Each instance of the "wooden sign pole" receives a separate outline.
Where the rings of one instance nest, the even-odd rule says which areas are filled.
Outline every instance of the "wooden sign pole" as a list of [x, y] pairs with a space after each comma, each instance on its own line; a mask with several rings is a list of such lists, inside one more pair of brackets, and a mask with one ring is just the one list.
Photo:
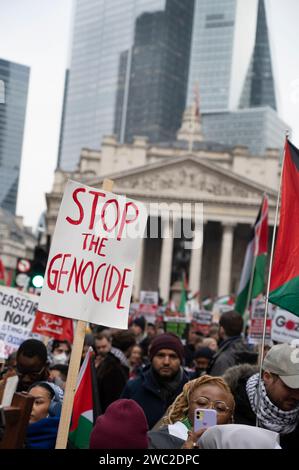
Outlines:
[[[56, 449], [66, 449], [70, 425], [77, 380], [79, 371], [85, 335], [87, 323], [84, 321], [79, 320], [77, 324], [71, 356], [66, 384], [62, 409], [56, 443]], [[102, 189], [106, 191], [112, 191], [113, 185], [113, 181], [108, 179], [104, 179]]]

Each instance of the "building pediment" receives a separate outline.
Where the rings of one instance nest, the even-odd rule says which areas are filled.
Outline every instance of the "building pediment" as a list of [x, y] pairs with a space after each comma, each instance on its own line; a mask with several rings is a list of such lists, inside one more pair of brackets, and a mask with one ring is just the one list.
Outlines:
[[[275, 204], [276, 193], [272, 190], [223, 168], [218, 165], [200, 160], [196, 157], [191, 156], [184, 158], [176, 158], [163, 162], [147, 165], [120, 173], [114, 174], [110, 174], [108, 177], [114, 180], [114, 191], [134, 196], [162, 199], [167, 198], [184, 200], [236, 202], [237, 203], [243, 202], [254, 203], [260, 201], [262, 194], [267, 191], [271, 204]], [[95, 178], [87, 183], [93, 186], [101, 186], [103, 178], [95, 180]]]

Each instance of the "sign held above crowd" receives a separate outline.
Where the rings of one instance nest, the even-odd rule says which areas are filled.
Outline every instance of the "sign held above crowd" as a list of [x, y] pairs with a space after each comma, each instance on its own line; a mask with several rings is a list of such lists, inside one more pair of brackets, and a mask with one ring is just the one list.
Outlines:
[[101, 189], [92, 188], [70, 180], [66, 186], [58, 216], [49, 256], [44, 283], [39, 306], [39, 311], [49, 313], [54, 312], [58, 315], [103, 325], [108, 327], [127, 328], [131, 293], [133, 284], [134, 268], [138, 253], [139, 243], [144, 233], [147, 217], [145, 206], [140, 203]]

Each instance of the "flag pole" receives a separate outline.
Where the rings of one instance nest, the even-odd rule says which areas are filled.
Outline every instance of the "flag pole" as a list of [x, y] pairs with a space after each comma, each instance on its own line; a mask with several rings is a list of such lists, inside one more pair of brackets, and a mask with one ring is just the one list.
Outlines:
[[[257, 405], [256, 422], [256, 426], [259, 426], [258, 412], [260, 406], [261, 388], [262, 374], [262, 370], [263, 356], [265, 344], [266, 328], [268, 314], [270, 285], [272, 269], [274, 250], [275, 239], [277, 228], [278, 216], [280, 200], [283, 173], [285, 158], [285, 150], [286, 146], [285, 144], [284, 149], [280, 178], [277, 199], [275, 217], [272, 238], [271, 250], [268, 276], [266, 296], [265, 311], [263, 323], [262, 343], [261, 348], [261, 352], [259, 358], [259, 373], [258, 392]], [[286, 134], [286, 140], [289, 136], [289, 132], [287, 129]]]

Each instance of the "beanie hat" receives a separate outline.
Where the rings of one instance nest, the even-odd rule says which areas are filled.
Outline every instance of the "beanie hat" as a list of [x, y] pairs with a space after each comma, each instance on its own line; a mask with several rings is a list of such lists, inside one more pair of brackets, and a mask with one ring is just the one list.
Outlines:
[[206, 358], [210, 360], [212, 359], [214, 355], [214, 351], [213, 351], [208, 347], [202, 347], [195, 351], [194, 356], [193, 358], [196, 359], [201, 357], [202, 358]]
[[176, 352], [176, 353], [180, 359], [181, 363], [183, 362], [184, 358], [184, 349], [181, 341], [178, 336], [172, 333], [167, 333], [156, 336], [150, 344], [149, 357], [152, 362], [153, 357], [157, 354], [159, 350], [164, 349], [170, 349]]
[[148, 440], [147, 436], [148, 426], [146, 418], [142, 408], [133, 400], [129, 399], [119, 399], [109, 405], [104, 414], [98, 417], [95, 425], [92, 431], [90, 439], [90, 449], [148, 449]]
[[143, 331], [145, 330], [146, 322], [144, 317], [142, 316], [140, 317], [138, 317], [133, 320], [132, 325], [136, 325], [140, 327], [142, 330]]

